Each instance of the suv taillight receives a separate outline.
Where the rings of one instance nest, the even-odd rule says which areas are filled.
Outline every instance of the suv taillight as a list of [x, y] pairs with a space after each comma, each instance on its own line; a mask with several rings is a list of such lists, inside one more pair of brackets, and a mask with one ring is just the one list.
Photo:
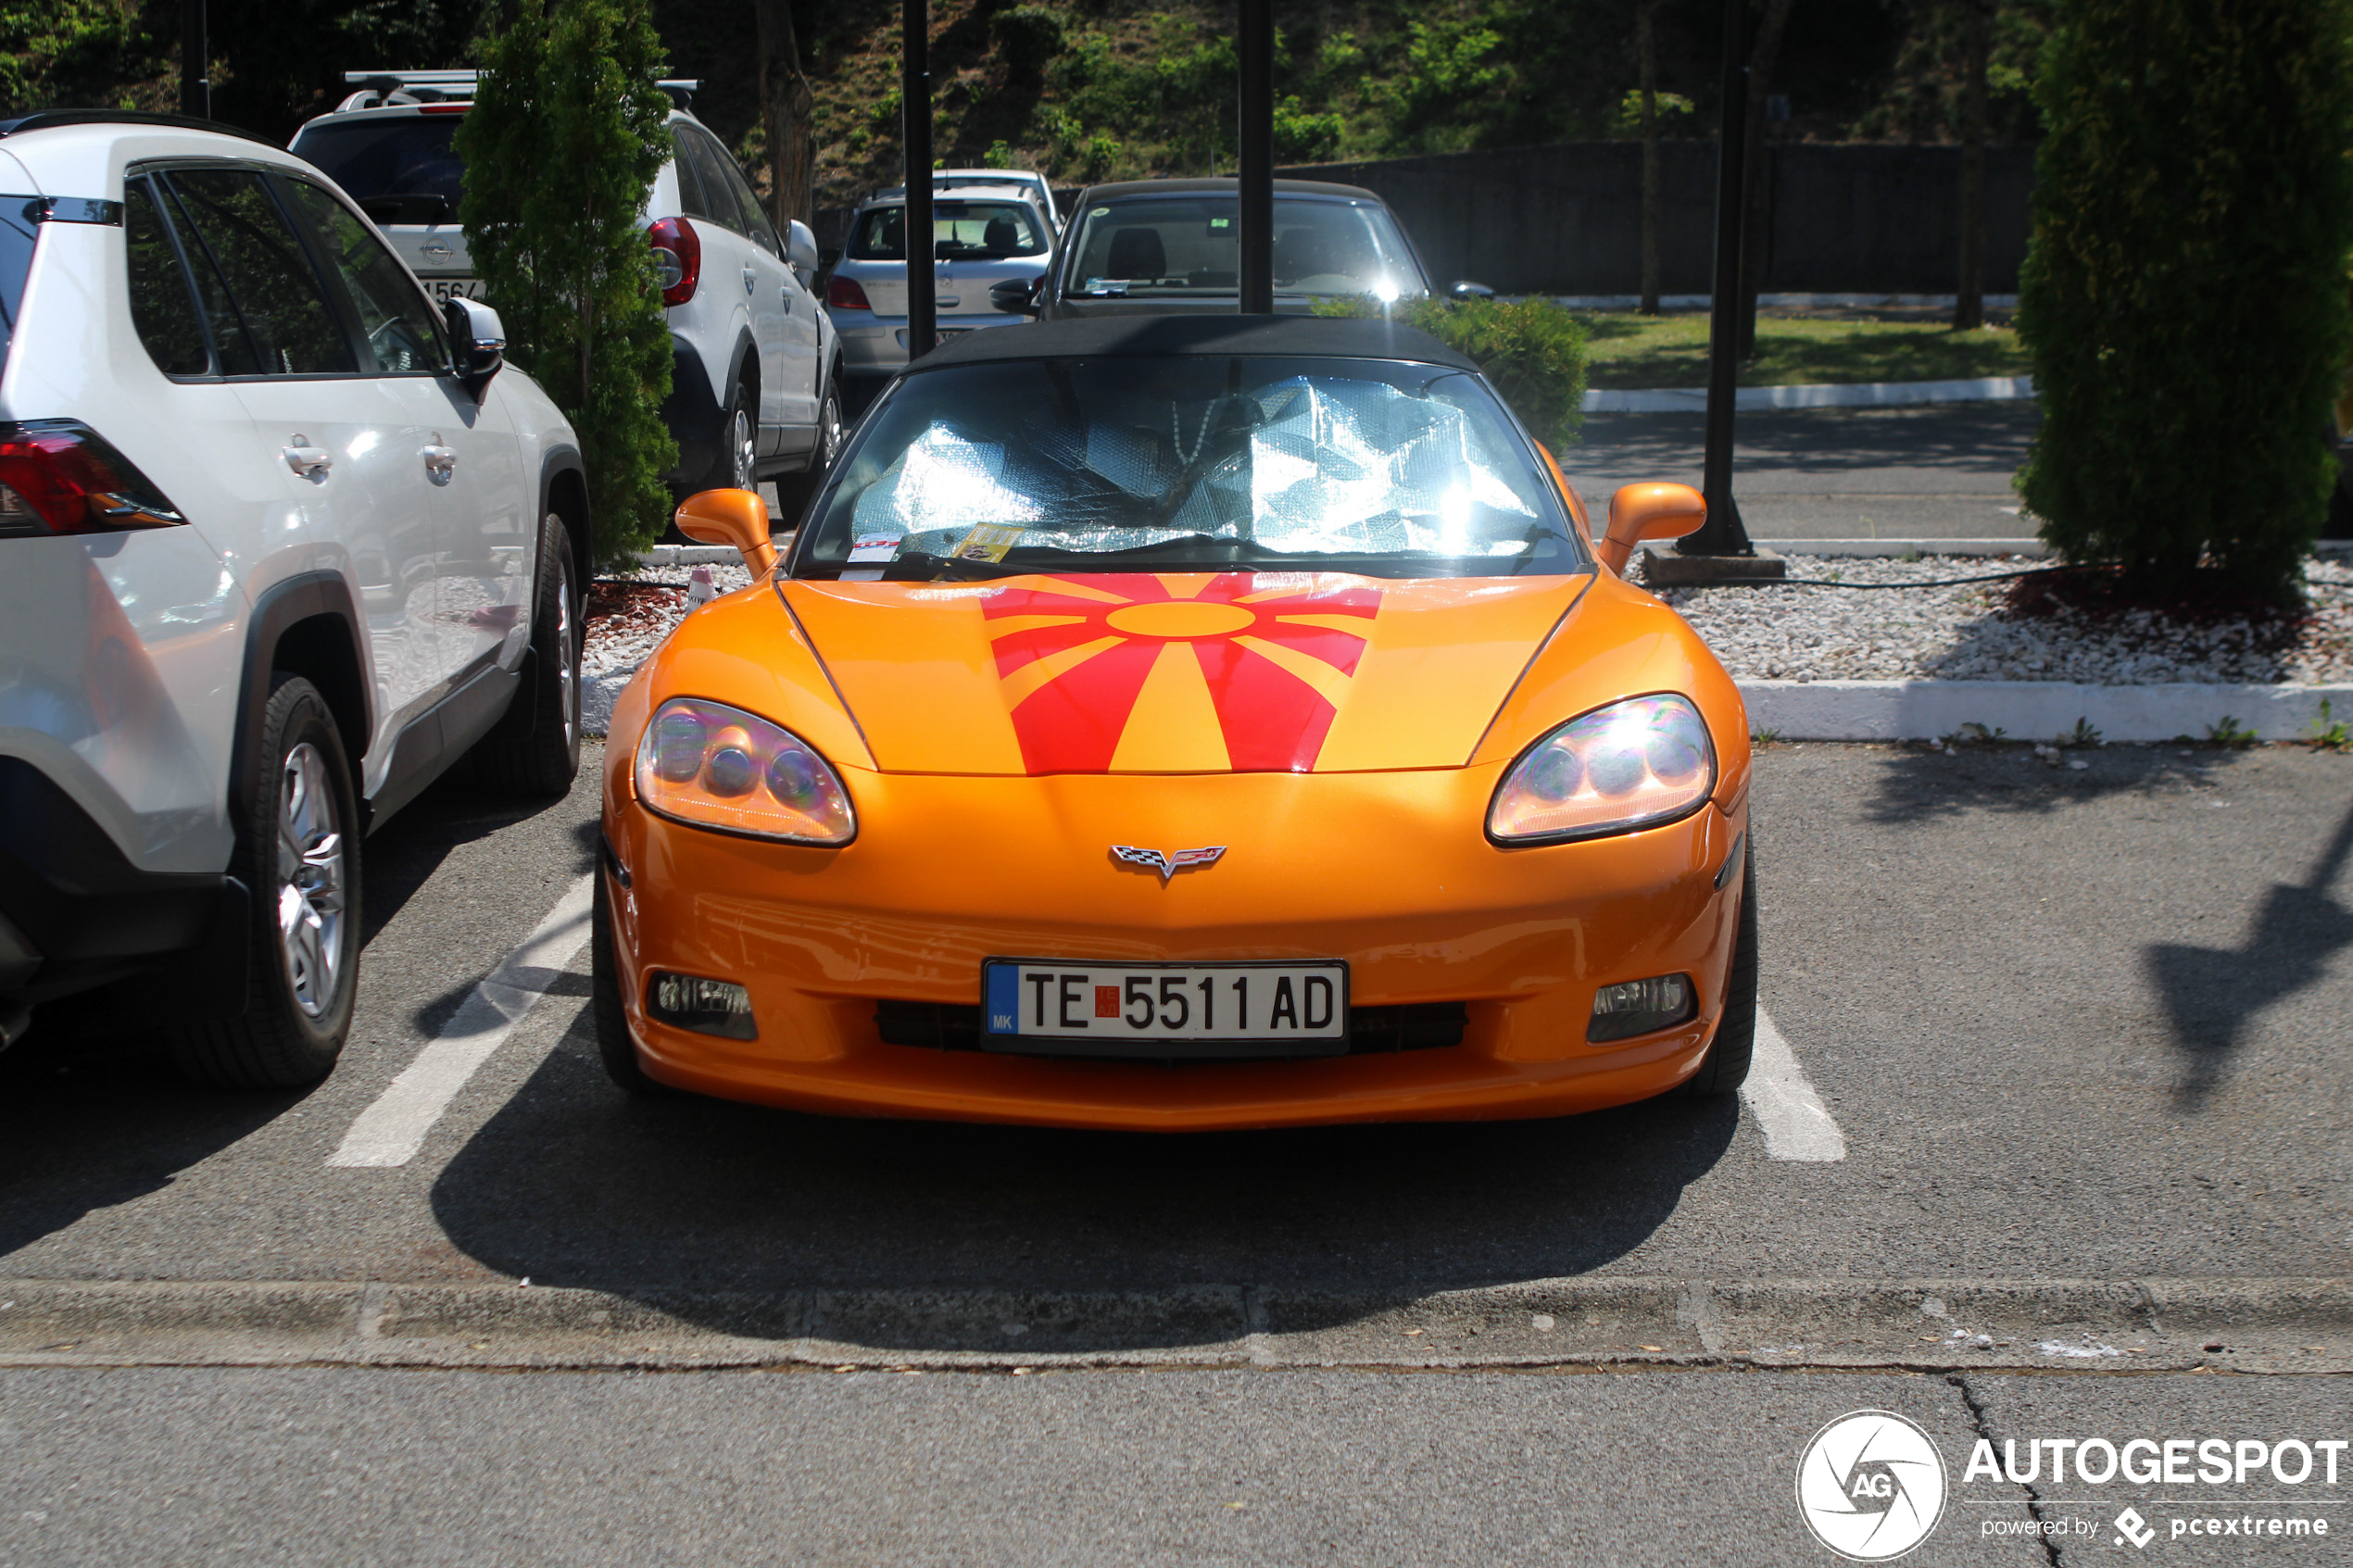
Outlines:
[[826, 303], [829, 307], [871, 311], [872, 307], [860, 283], [853, 279], [837, 275], [831, 280], [828, 286]]
[[648, 234], [654, 252], [655, 269], [663, 304], [669, 307], [690, 302], [698, 283], [700, 258], [699, 239], [690, 222], [682, 218], [664, 218], [652, 222]]
[[0, 537], [91, 533], [183, 524], [186, 521], [142, 473], [94, 431], [75, 420], [43, 420], [0, 424]]

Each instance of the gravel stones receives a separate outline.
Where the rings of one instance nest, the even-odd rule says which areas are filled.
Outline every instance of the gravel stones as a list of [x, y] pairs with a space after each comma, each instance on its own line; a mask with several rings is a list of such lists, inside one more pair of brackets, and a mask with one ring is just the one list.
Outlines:
[[[2071, 609], [2028, 619], [2009, 612], [2003, 583], [1860, 592], [1843, 586], [1672, 587], [1658, 592], [1700, 633], [1736, 679], [2042, 681], [2122, 685], [2172, 683], [2311, 684], [2353, 682], [2353, 566], [2315, 557], [2305, 568], [2311, 617], [2287, 634], [2242, 618], [2187, 624], [2146, 609], [2099, 619]], [[1791, 555], [1789, 576], [1852, 583], [1920, 583], [2027, 569], [2037, 563], [2007, 558], [1825, 558]]]

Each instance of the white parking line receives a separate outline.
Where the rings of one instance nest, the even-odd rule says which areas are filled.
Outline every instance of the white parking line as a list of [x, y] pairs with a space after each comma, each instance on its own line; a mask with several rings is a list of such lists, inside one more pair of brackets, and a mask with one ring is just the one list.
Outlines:
[[570, 885], [536, 928], [468, 996], [439, 1035], [356, 1121], [327, 1164], [332, 1167], [382, 1168], [402, 1166], [415, 1155], [453, 1098], [540, 999], [588, 938], [594, 884], [592, 872]]
[[1751, 1070], [1739, 1093], [1764, 1133], [1768, 1159], [1777, 1160], [1820, 1162], [1843, 1160], [1847, 1148], [1842, 1133], [1805, 1073], [1790, 1046], [1760, 1005], [1758, 1009]]

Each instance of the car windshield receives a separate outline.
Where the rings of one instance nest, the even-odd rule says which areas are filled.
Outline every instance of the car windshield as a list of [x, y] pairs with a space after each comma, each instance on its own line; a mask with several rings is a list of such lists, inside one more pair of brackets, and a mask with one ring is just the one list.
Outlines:
[[[1063, 278], [1063, 292], [1074, 298], [1236, 295], [1239, 276], [1239, 204], [1234, 196], [1132, 197], [1089, 206], [1084, 213]], [[1277, 196], [1274, 201], [1273, 276], [1277, 292], [1292, 295], [1396, 298], [1427, 294], [1427, 287], [1389, 213], [1372, 203]]]
[[1460, 370], [1403, 361], [1207, 355], [1025, 360], [946, 368], [906, 376], [865, 419], [793, 561], [795, 576], [920, 581], [1072, 571], [1342, 570], [1386, 577], [1551, 575], [1586, 571], [1586, 558], [1539, 457], [1481, 378]]
[[[1051, 245], [1035, 212], [1024, 202], [936, 199], [934, 205], [935, 259], [996, 259], [1045, 254]], [[904, 207], [876, 207], [860, 216], [847, 253], [854, 260], [905, 260]]]
[[310, 122], [298, 133], [291, 148], [343, 187], [371, 219], [381, 223], [433, 223], [455, 220], [461, 190], [462, 163], [451, 144], [459, 117], [451, 115], [330, 118]]

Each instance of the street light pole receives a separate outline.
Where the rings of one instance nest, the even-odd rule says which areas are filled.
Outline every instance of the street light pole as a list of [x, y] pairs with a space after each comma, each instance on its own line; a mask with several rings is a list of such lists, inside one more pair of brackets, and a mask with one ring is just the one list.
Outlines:
[[1744, 557], [1755, 555], [1731, 491], [1739, 343], [1742, 251], [1744, 223], [1748, 82], [1747, 0], [1726, 0], [1715, 257], [1712, 280], [1709, 379], [1706, 409], [1703, 491], [1707, 506], [1707, 521], [1700, 531], [1679, 545], [1680, 554]]
[[207, 0], [182, 0], [182, 38], [180, 107], [182, 114], [197, 119], [210, 119], [208, 68], [208, 42], [207, 34]]
[[1273, 27], [1271, 0], [1239, 0], [1239, 88], [1238, 98], [1239, 187], [1239, 310], [1245, 314], [1272, 314], [1274, 307], [1272, 275], [1272, 103]]
[[902, 141], [905, 165], [904, 214], [907, 295], [907, 347], [911, 364], [937, 345], [937, 326], [932, 165], [933, 117], [927, 57], [928, 0], [904, 0], [902, 52]]

